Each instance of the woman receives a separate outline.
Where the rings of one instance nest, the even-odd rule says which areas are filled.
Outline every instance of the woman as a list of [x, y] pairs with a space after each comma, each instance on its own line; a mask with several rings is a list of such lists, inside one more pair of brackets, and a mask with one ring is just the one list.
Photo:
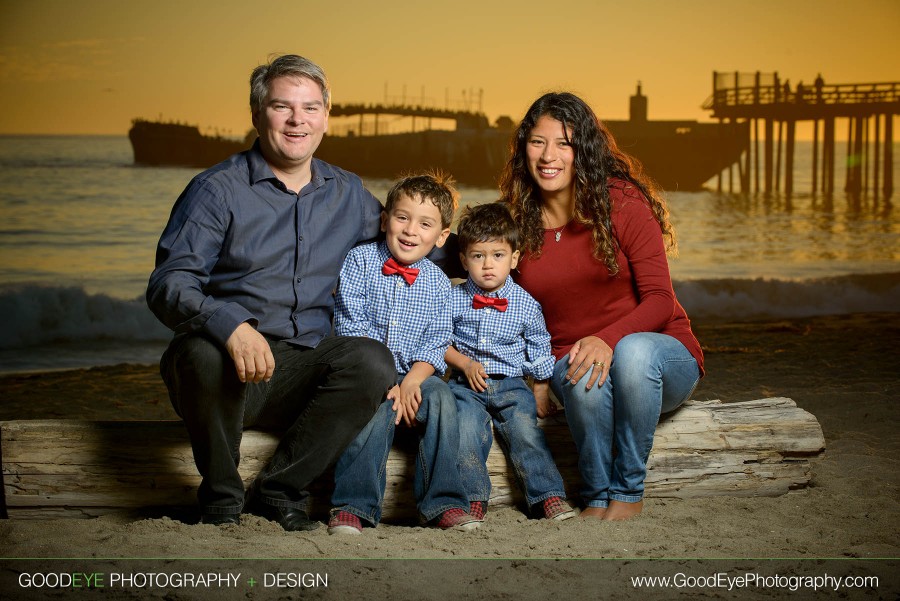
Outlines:
[[501, 181], [502, 202], [508, 203], [521, 230], [523, 256], [516, 281], [542, 304], [557, 363], [551, 381], [535, 384], [540, 415], [550, 413], [549, 388], [565, 406], [567, 420], [579, 453], [579, 467], [584, 485], [581, 495], [586, 507], [581, 516], [619, 521], [641, 513], [646, 465], [660, 413], [673, 410], [690, 397], [703, 372], [703, 355], [686, 315], [674, 295], [666, 257], [667, 250], [675, 251], [675, 237], [664, 202], [637, 162], [619, 150], [611, 135], [585, 102], [568, 92], [543, 95], [531, 106], [515, 133], [512, 152]]

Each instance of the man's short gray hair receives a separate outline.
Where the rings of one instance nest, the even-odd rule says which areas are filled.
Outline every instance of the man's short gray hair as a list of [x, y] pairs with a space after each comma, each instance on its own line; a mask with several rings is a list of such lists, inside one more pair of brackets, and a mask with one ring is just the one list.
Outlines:
[[280, 77], [304, 77], [316, 82], [321, 88], [326, 111], [331, 111], [331, 101], [330, 86], [322, 68], [313, 62], [301, 56], [289, 54], [280, 56], [272, 60], [267, 64], [256, 67], [253, 71], [250, 78], [250, 108], [254, 114], [261, 111], [268, 95], [271, 82]]

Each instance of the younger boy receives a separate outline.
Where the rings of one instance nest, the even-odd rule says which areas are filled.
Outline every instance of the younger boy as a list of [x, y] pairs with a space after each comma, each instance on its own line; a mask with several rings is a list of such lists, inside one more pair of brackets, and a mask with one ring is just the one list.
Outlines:
[[459, 476], [458, 464], [459, 433], [455, 400], [447, 385], [437, 375], [447, 370], [444, 356], [450, 340], [451, 328], [447, 305], [451, 284], [446, 275], [425, 256], [446, 241], [458, 198], [450, 179], [444, 176], [427, 174], [403, 178], [390, 189], [380, 224], [386, 240], [351, 249], [342, 267], [336, 297], [335, 334], [346, 336], [361, 336], [380, 340], [392, 351], [399, 379], [369, 423], [343, 453], [335, 468], [335, 487], [328, 533], [360, 534], [363, 520], [374, 527], [380, 520], [386, 481], [386, 465], [396, 425], [419, 426], [420, 439], [416, 465], [414, 488], [419, 513], [426, 523], [444, 529], [474, 530], [481, 522], [468, 514], [469, 504]]
[[538, 408], [535, 398], [522, 376], [530, 376], [539, 381], [551, 378], [555, 361], [539, 303], [508, 277], [519, 258], [517, 227], [505, 205], [494, 203], [470, 208], [459, 220], [458, 235], [461, 262], [468, 273], [468, 280], [452, 289], [450, 301], [453, 329], [452, 345], [444, 358], [453, 369], [449, 384], [457, 400], [460, 428], [460, 458], [461, 474], [470, 502], [470, 514], [483, 520], [492, 488], [485, 463], [492, 444], [492, 420], [506, 448], [530, 509], [548, 519], [563, 520], [574, 517], [575, 513], [565, 500], [564, 486], [536, 417], [550, 413], [550, 407]]

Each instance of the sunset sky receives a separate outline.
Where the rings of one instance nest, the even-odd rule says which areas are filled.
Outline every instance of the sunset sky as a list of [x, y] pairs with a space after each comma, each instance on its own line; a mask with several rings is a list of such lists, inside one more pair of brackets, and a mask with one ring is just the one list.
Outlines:
[[503, 114], [518, 118], [540, 92], [565, 88], [584, 96], [603, 118], [628, 118], [628, 99], [640, 79], [652, 119], [707, 119], [700, 106], [712, 91], [712, 71], [778, 72], [783, 79], [810, 84], [820, 71], [828, 84], [900, 81], [900, 0], [667, 0], [538, 2], [530, 0], [456, 0], [452, 2], [341, 0], [330, 3], [271, 0], [257, 5], [229, 0], [164, 0], [125, 2], [117, 0], [0, 0], [0, 134], [126, 134], [134, 117], [179, 120], [241, 136], [249, 127], [247, 79], [252, 68], [272, 54], [300, 53], [323, 65], [331, 80], [335, 102], [378, 102], [389, 96], [425, 97], [438, 105], [483, 90], [483, 109], [492, 120]]

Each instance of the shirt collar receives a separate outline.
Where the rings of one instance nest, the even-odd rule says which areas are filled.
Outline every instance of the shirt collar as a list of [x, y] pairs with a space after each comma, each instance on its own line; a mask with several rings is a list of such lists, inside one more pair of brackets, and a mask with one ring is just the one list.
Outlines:
[[259, 139], [257, 138], [250, 149], [246, 153], [251, 185], [267, 179], [277, 179], [271, 168], [265, 160], [261, 152], [259, 144]]
[[[251, 186], [252, 185], [268, 179], [278, 180], [276, 176], [262, 154], [259, 145], [259, 140], [257, 137], [252, 146], [247, 152], [247, 159]], [[313, 157], [311, 162], [312, 182], [317, 188], [324, 185], [325, 181], [331, 179], [335, 179], [335, 172], [333, 167], [329, 164]]]
[[[377, 249], [380, 262], [383, 263], [392, 257], [385, 240], [382, 240], [377, 243]], [[422, 269], [428, 260], [426, 257], [408, 266], [413, 268]]]
[[487, 293], [474, 283], [470, 277], [465, 281], [466, 290], [469, 294], [471, 296], [478, 294], [485, 296], [495, 296], [498, 298], [508, 298], [512, 282], [512, 277], [507, 276], [506, 280], [502, 286], [496, 291], [491, 293]]

